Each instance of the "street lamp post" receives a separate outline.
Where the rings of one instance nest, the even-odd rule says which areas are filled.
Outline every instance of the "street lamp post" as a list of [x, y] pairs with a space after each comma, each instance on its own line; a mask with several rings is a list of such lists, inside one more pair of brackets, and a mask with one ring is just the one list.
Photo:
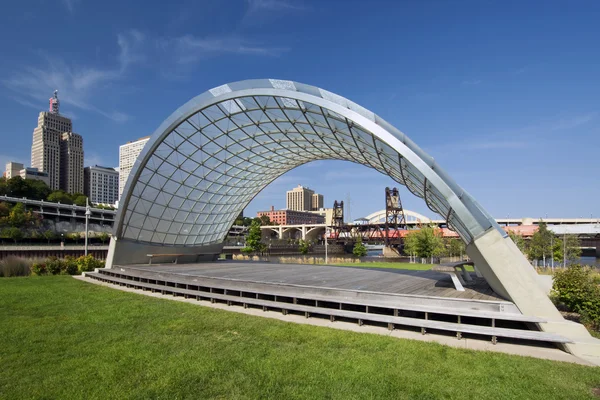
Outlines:
[[551, 260], [551, 268], [553, 272], [554, 270], [554, 254], [553, 243], [554, 233], [552, 233], [551, 240], [551, 246], [550, 250]]
[[88, 254], [88, 230], [89, 216], [91, 215], [91, 211], [89, 206], [89, 202], [87, 198], [86, 197], [86, 202], [85, 223], [85, 240], [84, 253], [86, 257]]
[[325, 263], [327, 266], [328, 262], [328, 240], [327, 236], [328, 236], [329, 229], [326, 227], [324, 238], [325, 240]]
[[566, 268], [566, 229], [563, 235], [563, 267]]

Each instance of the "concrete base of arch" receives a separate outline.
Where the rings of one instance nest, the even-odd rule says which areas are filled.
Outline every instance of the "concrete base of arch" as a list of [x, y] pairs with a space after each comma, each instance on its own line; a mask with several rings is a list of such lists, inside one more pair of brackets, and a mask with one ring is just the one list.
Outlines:
[[160, 263], [171, 262], [185, 263], [205, 261], [215, 261], [222, 252], [224, 244], [220, 243], [195, 247], [155, 245], [135, 242], [121, 239], [116, 241], [113, 236], [110, 243], [107, 258], [106, 268], [111, 268], [115, 265], [120, 265], [143, 264], [148, 263], [152, 257], [152, 262]]
[[490, 229], [467, 246], [467, 253], [494, 291], [514, 303], [524, 315], [538, 316], [547, 319], [546, 323], [540, 324], [540, 328], [546, 332], [558, 334], [571, 339], [573, 343], [565, 345], [565, 350], [595, 364], [600, 366], [600, 340], [593, 338], [583, 325], [570, 321], [565, 320], [548, 297], [538, 279], [538, 274], [509, 237], [504, 237], [495, 229]]

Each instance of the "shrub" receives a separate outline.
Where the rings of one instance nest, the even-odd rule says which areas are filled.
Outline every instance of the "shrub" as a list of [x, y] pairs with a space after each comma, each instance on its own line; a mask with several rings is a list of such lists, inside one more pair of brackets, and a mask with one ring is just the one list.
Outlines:
[[35, 275], [39, 276], [47, 274], [47, 270], [46, 265], [44, 262], [36, 262], [32, 264], [31, 269], [31, 273]]
[[61, 273], [62, 265], [62, 260], [59, 259], [55, 257], [49, 257], [46, 262], [46, 266], [47, 272], [53, 275], [56, 275]]
[[581, 314], [583, 322], [591, 326], [595, 329], [600, 329], [600, 287], [595, 283], [592, 271], [589, 267], [585, 267], [580, 265], [572, 265], [565, 269], [556, 271], [554, 275], [554, 281], [553, 286], [555, 299], [562, 303], [571, 311]]
[[105, 264], [101, 261], [96, 259], [91, 255], [86, 256], [82, 256], [76, 260], [77, 268], [79, 273], [92, 271], [96, 268], [102, 268]]
[[24, 259], [18, 257], [12, 256], [8, 256], [8, 257], [0, 261], [0, 277], [28, 276], [30, 273], [30, 265], [31, 263]]
[[75, 275], [78, 273], [78, 267], [77, 262], [75, 258], [70, 256], [67, 256], [63, 259], [61, 267], [61, 272], [62, 274]]
[[354, 256], [359, 257], [363, 257], [367, 255], [367, 250], [366, 246], [362, 243], [362, 240], [358, 239], [360, 240], [356, 242], [353, 248], [353, 252]]

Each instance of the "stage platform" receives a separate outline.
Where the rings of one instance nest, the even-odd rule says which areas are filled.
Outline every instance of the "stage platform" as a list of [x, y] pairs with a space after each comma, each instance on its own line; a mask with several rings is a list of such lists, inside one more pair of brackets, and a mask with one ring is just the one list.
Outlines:
[[491, 338], [493, 344], [499, 338], [534, 342], [538, 344], [557, 344], [570, 342], [566, 338], [540, 331], [539, 326], [544, 320], [538, 317], [522, 315], [515, 305], [494, 293], [483, 279], [472, 275], [473, 283], [462, 292], [455, 289], [449, 276], [445, 273], [362, 267], [349, 267], [258, 262], [220, 261], [208, 263], [186, 264], [165, 264], [116, 266], [91, 273], [85, 273], [87, 277], [118, 285], [205, 301], [225, 303], [234, 306], [261, 308], [265, 311], [275, 311], [336, 320], [352, 320], [360, 324], [384, 325], [391, 329], [415, 329], [424, 334], [434, 332], [456, 335], [459, 340], [464, 334]]

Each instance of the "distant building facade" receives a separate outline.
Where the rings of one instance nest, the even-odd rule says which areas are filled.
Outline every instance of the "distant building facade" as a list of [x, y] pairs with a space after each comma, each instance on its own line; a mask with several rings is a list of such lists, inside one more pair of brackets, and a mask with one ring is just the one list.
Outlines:
[[61, 177], [60, 181], [61, 183], [60, 188], [68, 193], [83, 193], [84, 189], [84, 162], [83, 139], [81, 135], [70, 132], [63, 132], [61, 139], [61, 158], [60, 163]]
[[317, 210], [310, 211], [310, 213], [322, 216], [324, 219], [324, 223], [329, 226], [333, 225], [333, 208], [319, 208], [321, 209]]
[[286, 192], [286, 207], [288, 210], [303, 211], [308, 211], [323, 209], [323, 195], [313, 192], [315, 191], [301, 185], [298, 185], [298, 187]]
[[95, 204], [102, 204], [113, 205], [117, 202], [119, 194], [119, 172], [113, 168], [98, 166], [92, 166], [84, 168], [84, 193], [89, 199], [90, 203]]
[[36, 168], [25, 167], [22, 163], [10, 162], [6, 164], [6, 169], [4, 175], [8, 180], [14, 177], [19, 176], [24, 179], [31, 179], [38, 180], [42, 181], [48, 185], [49, 183], [49, 178], [48, 173], [40, 171]]
[[316, 211], [322, 209], [324, 205], [324, 198], [322, 194], [313, 193], [311, 200], [311, 211]]
[[83, 193], [83, 137], [72, 132], [72, 121], [68, 118], [59, 114], [59, 102], [56, 90], [50, 101], [49, 111], [41, 112], [38, 117], [38, 124], [33, 131], [31, 158], [31, 167], [48, 174], [48, 185], [53, 190], [61, 189], [71, 193]]
[[125, 144], [120, 146], [119, 151], [119, 178], [118, 197], [120, 197], [123, 191], [129, 175], [137, 158], [150, 138], [149, 136], [133, 141], [128, 142]]
[[276, 225], [291, 225], [314, 224], [321, 224], [325, 223], [325, 217], [321, 215], [311, 212], [299, 211], [286, 209], [282, 210], [275, 210], [273, 205], [269, 211], [261, 211], [257, 212], [257, 217], [265, 216], [269, 217], [270, 221]]

